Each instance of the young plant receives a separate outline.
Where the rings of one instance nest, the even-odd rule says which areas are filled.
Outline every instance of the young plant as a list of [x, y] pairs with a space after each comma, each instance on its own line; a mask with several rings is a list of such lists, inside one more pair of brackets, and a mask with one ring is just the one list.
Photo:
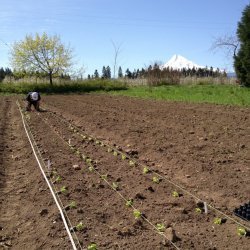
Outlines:
[[84, 224], [81, 222], [77, 224], [75, 228], [76, 228], [77, 231], [82, 231], [84, 228]]
[[53, 184], [58, 182], [62, 181], [62, 177], [61, 176], [57, 176], [55, 180], [54, 179]]
[[160, 183], [160, 179], [158, 177], [154, 176], [152, 180], [154, 183], [159, 184]]
[[98, 141], [97, 139], [95, 142], [96, 145], [99, 145], [100, 143], [99, 139]]
[[127, 207], [131, 207], [133, 204], [133, 199], [130, 199], [126, 201], [126, 205]]
[[77, 206], [77, 205], [75, 201], [72, 201], [71, 203], [64, 207], [66, 208], [63, 209], [67, 210], [71, 209], [75, 209]]
[[92, 244], [88, 245], [87, 250], [97, 250], [97, 244], [95, 243], [90, 243]]
[[237, 230], [237, 234], [240, 236], [246, 236], [247, 234], [247, 233], [246, 229], [242, 227], [238, 227]]
[[164, 224], [159, 223], [155, 225], [157, 226], [156, 227], [159, 232], [164, 232], [165, 230], [166, 229]]
[[107, 180], [108, 177], [106, 173], [105, 175], [101, 175], [101, 179], [106, 180]]
[[130, 159], [129, 164], [131, 167], [135, 166], [135, 162], [131, 160]]
[[108, 148], [107, 151], [110, 153], [113, 151], [112, 148]]
[[62, 194], [60, 193], [65, 194], [68, 192], [66, 191], [68, 191], [66, 186], [65, 186], [61, 187], [61, 188], [58, 192], [57, 190], [57, 194]]
[[142, 214], [141, 213], [140, 211], [135, 209], [133, 212], [133, 214], [135, 218], [136, 219], [140, 218]]
[[92, 172], [94, 171], [94, 169], [93, 165], [90, 164], [88, 168], [89, 171]]
[[116, 152], [115, 150], [113, 153], [114, 156], [117, 156], [118, 154], [117, 150]]
[[115, 182], [112, 183], [112, 187], [114, 190], [118, 190], [118, 184]]
[[222, 223], [222, 219], [220, 218], [215, 218], [213, 221], [214, 224], [221, 225]]
[[126, 158], [127, 158], [125, 154], [122, 154], [121, 156], [122, 160], [126, 160]]
[[202, 209], [198, 207], [196, 209], [195, 207], [195, 212], [198, 213], [202, 213]]
[[146, 174], [150, 172], [148, 171], [150, 171], [148, 167], [145, 166], [143, 169], [143, 174]]
[[74, 201], [72, 201], [69, 205], [70, 210], [71, 209], [75, 209], [77, 206], [76, 202]]
[[85, 160], [87, 164], [90, 164], [92, 161], [92, 159], [88, 158], [85, 159]]
[[81, 135], [82, 138], [85, 139], [87, 138], [85, 135]]
[[177, 191], [173, 191], [172, 194], [172, 196], [178, 198], [176, 197], [180, 197], [180, 195]]

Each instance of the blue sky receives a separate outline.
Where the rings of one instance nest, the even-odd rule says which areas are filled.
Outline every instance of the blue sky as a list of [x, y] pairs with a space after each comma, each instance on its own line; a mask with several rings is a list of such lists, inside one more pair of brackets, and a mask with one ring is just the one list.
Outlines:
[[228, 69], [232, 70], [232, 61], [221, 51], [214, 53], [209, 50], [215, 37], [234, 34], [237, 28], [237, 24], [241, 17], [243, 8], [248, 4], [250, 0], [148, 0], [35, 0], [2, 0], [0, 11], [0, 67], [10, 67], [9, 56], [9, 47], [13, 42], [22, 40], [26, 34], [32, 34], [45, 32], [51, 35], [59, 35], [63, 43], [68, 44], [73, 48], [76, 62], [78, 66], [84, 65], [87, 74], [93, 74], [96, 68], [100, 74], [103, 65], [112, 67], [114, 62], [114, 50], [112, 41], [121, 48], [118, 57], [118, 64], [124, 70], [144, 67], [156, 61], [167, 62], [173, 54], [181, 55], [198, 64]]

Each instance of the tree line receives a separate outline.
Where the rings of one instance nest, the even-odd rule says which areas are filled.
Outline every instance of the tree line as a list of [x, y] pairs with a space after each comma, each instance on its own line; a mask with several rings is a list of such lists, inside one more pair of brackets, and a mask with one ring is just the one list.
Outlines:
[[[159, 64], [155, 63], [154, 65], [149, 65], [147, 68], [135, 69], [132, 72], [128, 67], [123, 74], [121, 66], [118, 69], [118, 78], [136, 79], [141, 78], [147, 78], [151, 76], [154, 76], [160, 78], [168, 77], [171, 75], [177, 75], [180, 77], [226, 77], [227, 75], [225, 71], [222, 72], [219, 68], [214, 69], [213, 67], [197, 68], [193, 67], [192, 69], [190, 68], [184, 68], [177, 70], [169, 67], [165, 68], [162, 68]], [[111, 79], [111, 70], [110, 66], [103, 66], [102, 70], [102, 74], [99, 74], [98, 70], [96, 69], [92, 75], [88, 74], [88, 79]]]

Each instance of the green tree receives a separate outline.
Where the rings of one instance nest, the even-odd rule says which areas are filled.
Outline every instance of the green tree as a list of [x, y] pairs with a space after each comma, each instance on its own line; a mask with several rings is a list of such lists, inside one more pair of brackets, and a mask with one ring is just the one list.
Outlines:
[[121, 66], [119, 66], [118, 73], [118, 78], [122, 78], [123, 76], [123, 74]]
[[106, 78], [109, 79], [111, 78], [111, 70], [110, 66], [107, 66], [106, 69]]
[[62, 43], [59, 36], [55, 35], [50, 37], [45, 33], [40, 36], [37, 32], [35, 36], [27, 35], [24, 40], [15, 43], [11, 52], [11, 59], [13, 67], [18, 71], [26, 70], [28, 72], [37, 71], [46, 73], [49, 77], [50, 83], [51, 85], [52, 83], [53, 76], [57, 76], [61, 74], [66, 72], [72, 65], [72, 59], [73, 57], [71, 48], [64, 45]]
[[241, 21], [238, 24], [237, 35], [239, 39], [240, 43], [240, 48], [237, 54], [235, 55], [234, 60], [234, 65], [237, 76], [243, 86], [250, 87], [250, 4], [245, 7], [245, 8], [242, 13]]
[[99, 74], [97, 68], [94, 72], [94, 78], [97, 79], [99, 78]]

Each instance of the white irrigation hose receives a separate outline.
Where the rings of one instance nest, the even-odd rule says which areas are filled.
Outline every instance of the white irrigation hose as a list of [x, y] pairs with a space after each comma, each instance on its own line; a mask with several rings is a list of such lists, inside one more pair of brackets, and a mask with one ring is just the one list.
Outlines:
[[28, 132], [26, 126], [24, 119], [23, 113], [21, 112], [20, 107], [17, 102], [17, 104], [19, 108], [19, 110], [21, 114], [23, 124], [25, 131], [30, 143], [32, 149], [37, 162], [45, 180], [46, 180], [48, 186], [56, 204], [59, 210], [65, 227], [71, 242], [72, 246], [74, 250], [77, 250], [77, 248], [74, 241], [67, 223], [62, 210], [54, 192], [46, 175], [42, 167], [35, 150], [31, 140]]

